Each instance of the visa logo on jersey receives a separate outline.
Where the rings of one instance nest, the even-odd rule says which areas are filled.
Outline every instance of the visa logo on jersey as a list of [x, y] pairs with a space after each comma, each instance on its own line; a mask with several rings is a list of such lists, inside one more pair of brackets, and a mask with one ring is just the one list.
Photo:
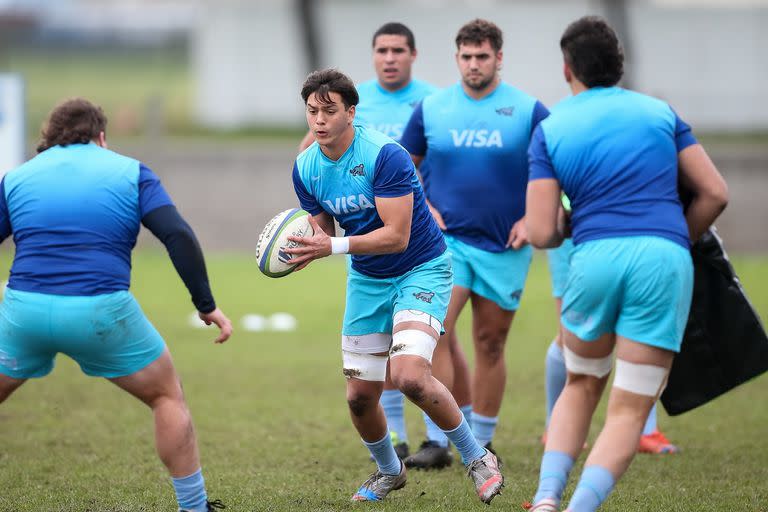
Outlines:
[[473, 129], [457, 130], [452, 129], [450, 130], [455, 147], [473, 147], [478, 148], [499, 147], [503, 147], [501, 134], [499, 130], [488, 130], [484, 129], [476, 130]]
[[357, 196], [353, 196], [355, 195], [338, 197], [333, 200], [325, 200], [324, 202], [333, 213], [334, 215], [347, 214], [359, 211], [363, 209], [376, 208], [362, 193]]

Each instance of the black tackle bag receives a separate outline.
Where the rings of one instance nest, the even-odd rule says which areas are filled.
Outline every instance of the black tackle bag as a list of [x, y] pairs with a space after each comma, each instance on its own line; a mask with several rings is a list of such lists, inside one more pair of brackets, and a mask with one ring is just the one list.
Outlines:
[[704, 404], [768, 370], [768, 338], [758, 315], [750, 303], [730, 262], [719, 237], [713, 227], [694, 246], [691, 251], [694, 269], [694, 288], [691, 308], [680, 352], [674, 359], [667, 386], [661, 397], [661, 401], [669, 415], [679, 415]]

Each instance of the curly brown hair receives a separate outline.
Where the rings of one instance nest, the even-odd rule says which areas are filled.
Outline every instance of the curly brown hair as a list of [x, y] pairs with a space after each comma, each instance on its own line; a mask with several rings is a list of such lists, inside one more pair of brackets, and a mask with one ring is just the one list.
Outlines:
[[501, 29], [495, 24], [487, 20], [477, 18], [467, 23], [460, 28], [455, 40], [457, 49], [463, 44], [480, 45], [487, 40], [495, 52], [501, 51], [503, 44], [503, 37]]
[[55, 107], [50, 114], [41, 132], [41, 140], [38, 145], [36, 152], [40, 153], [56, 145], [66, 146], [70, 144], [86, 144], [98, 138], [100, 133], [106, 131], [107, 119], [102, 109], [98, 106], [83, 98], [74, 98], [65, 101]]

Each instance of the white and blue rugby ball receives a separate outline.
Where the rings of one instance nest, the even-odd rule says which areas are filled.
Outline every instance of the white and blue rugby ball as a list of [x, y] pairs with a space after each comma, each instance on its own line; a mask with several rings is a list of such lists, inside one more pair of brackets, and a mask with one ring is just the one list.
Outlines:
[[309, 222], [309, 213], [299, 208], [293, 208], [279, 213], [269, 221], [259, 236], [256, 249], [256, 256], [260, 270], [265, 275], [273, 278], [282, 277], [289, 274], [295, 269], [296, 265], [291, 263], [291, 255], [285, 252], [285, 249], [299, 246], [296, 242], [287, 240], [288, 236], [309, 237], [314, 234], [314, 230]]

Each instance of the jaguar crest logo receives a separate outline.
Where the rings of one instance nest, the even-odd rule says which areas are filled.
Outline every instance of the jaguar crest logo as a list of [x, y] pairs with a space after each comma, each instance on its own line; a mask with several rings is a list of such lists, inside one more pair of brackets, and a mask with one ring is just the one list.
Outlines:
[[504, 107], [496, 109], [495, 108], [495, 112], [499, 115], [505, 116], [509, 117], [513, 115], [515, 109], [513, 105], [508, 107]]
[[365, 175], [364, 168], [364, 164], [360, 164], [350, 169], [349, 173], [353, 176], [363, 176]]
[[519, 301], [521, 298], [523, 290], [522, 289], [518, 289], [511, 293], [511, 298]]
[[417, 299], [427, 303], [432, 303], [432, 300], [436, 293], [432, 292], [416, 292], [418, 293], [413, 293], [413, 296]]

